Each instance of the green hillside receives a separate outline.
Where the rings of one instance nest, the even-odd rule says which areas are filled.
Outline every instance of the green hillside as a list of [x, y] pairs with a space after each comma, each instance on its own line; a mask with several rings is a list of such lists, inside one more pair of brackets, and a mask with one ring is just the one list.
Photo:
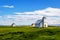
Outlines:
[[60, 27], [54, 27], [42, 28], [36, 28], [25, 26], [21, 26], [23, 27], [0, 27], [0, 40], [60, 40]]

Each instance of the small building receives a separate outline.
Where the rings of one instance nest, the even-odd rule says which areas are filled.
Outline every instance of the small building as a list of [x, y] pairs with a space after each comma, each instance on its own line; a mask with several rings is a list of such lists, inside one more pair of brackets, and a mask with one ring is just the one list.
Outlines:
[[35, 27], [35, 24], [33, 23], [30, 25], [33, 27]]
[[16, 26], [15, 23], [12, 23], [11, 26], [14, 27]]

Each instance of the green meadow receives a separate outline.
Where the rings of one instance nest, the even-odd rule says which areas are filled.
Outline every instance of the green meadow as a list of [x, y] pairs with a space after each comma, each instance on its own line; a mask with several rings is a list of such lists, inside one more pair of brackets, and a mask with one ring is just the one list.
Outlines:
[[34, 28], [30, 26], [18, 26], [14, 27], [8, 26], [0, 26], [0, 40], [60, 40], [60, 27], [56, 26], [58, 27], [52, 26], [47, 27], [49, 28]]

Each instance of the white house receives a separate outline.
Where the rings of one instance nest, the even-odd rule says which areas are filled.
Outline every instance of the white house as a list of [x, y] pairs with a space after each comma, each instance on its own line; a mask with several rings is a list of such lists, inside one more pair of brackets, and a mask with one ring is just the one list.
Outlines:
[[46, 21], [46, 17], [42, 17], [44, 18], [37, 20], [35, 24], [31, 25], [33, 26], [38, 27], [48, 27], [48, 25]]

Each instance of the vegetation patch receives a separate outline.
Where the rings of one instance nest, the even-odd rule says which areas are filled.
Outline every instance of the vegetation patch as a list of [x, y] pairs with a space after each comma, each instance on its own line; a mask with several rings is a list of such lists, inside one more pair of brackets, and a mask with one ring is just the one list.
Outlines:
[[42, 28], [35, 28], [27, 26], [20, 27], [22, 26], [19, 27], [15, 26], [17, 27], [13, 27], [7, 26], [8, 27], [4, 26], [6, 27], [0, 27], [0, 40], [60, 40], [60, 27], [54, 27]]

